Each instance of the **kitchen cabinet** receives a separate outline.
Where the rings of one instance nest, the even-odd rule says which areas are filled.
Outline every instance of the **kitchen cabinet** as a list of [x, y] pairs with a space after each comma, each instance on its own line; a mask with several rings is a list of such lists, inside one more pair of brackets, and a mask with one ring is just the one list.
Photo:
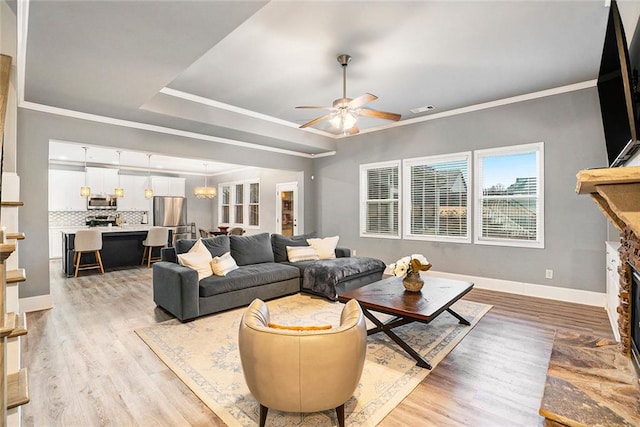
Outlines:
[[84, 183], [85, 176], [83, 172], [63, 170], [49, 170], [49, 176], [48, 199], [49, 211], [87, 211], [87, 201], [85, 197], [80, 196], [80, 188]]
[[117, 205], [118, 211], [151, 211], [152, 199], [146, 199], [144, 196], [144, 191], [147, 187], [148, 183], [148, 178], [144, 176], [120, 175], [120, 183], [124, 191], [124, 197], [118, 198]]
[[114, 189], [118, 186], [118, 169], [87, 167], [87, 184], [91, 189], [91, 194], [98, 194], [111, 195], [114, 193]]
[[152, 177], [152, 187], [154, 196], [176, 196], [185, 197], [185, 178], [165, 177]]

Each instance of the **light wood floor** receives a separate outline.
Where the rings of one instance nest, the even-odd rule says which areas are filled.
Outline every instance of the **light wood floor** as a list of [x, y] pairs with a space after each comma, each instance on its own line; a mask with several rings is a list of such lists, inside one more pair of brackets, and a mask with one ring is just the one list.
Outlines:
[[[75, 280], [62, 277], [59, 262], [52, 261], [51, 291], [54, 309], [28, 314], [28, 333], [23, 342], [23, 365], [28, 367], [31, 403], [23, 407], [23, 426], [211, 426], [224, 425], [148, 348], [132, 331], [136, 328], [172, 318], [155, 306], [152, 300], [151, 270], [139, 268], [108, 272], [104, 276], [88, 271]], [[609, 338], [613, 337], [604, 309], [476, 289], [464, 298], [495, 305], [492, 309], [464, 339], [407, 398], [384, 419], [380, 426], [543, 426], [538, 413], [555, 328], [569, 328]]]

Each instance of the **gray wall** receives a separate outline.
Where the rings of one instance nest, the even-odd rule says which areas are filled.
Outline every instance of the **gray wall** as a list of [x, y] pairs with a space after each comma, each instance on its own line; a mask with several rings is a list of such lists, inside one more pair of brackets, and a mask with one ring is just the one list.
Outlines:
[[[244, 165], [268, 168], [283, 168], [295, 171], [304, 171], [305, 181], [305, 204], [308, 208], [305, 215], [305, 224], [314, 224], [314, 188], [308, 178], [312, 170], [311, 159], [192, 139], [142, 130], [116, 126], [76, 119], [24, 109], [18, 109], [18, 119], [17, 172], [21, 179], [21, 199], [25, 205], [20, 211], [20, 229], [29, 237], [20, 243], [20, 265], [28, 271], [28, 279], [20, 288], [20, 298], [49, 294], [48, 229], [48, 152], [49, 140], [53, 139], [151, 152], [171, 156], [207, 159]], [[189, 178], [187, 188], [195, 184]], [[195, 206], [197, 202], [189, 200], [190, 206]], [[204, 205], [202, 212], [208, 209]]]
[[[209, 181], [217, 186], [220, 183], [225, 183], [240, 180], [260, 178], [260, 225], [259, 229], [247, 229], [247, 234], [254, 234], [266, 232], [272, 233], [276, 233], [276, 184], [294, 182], [298, 182], [298, 196], [301, 200], [305, 200], [305, 176], [310, 175], [302, 172], [267, 169], [248, 169], [237, 173], [223, 174], [215, 176]], [[304, 230], [304, 225], [306, 221], [305, 214], [304, 203], [301, 203], [299, 214], [301, 220], [299, 224], [300, 230]], [[214, 228], [219, 224], [217, 204], [217, 198], [212, 220]]]
[[[222, 183], [258, 178], [260, 182], [260, 227], [247, 229], [247, 234], [254, 234], [266, 232], [274, 234], [276, 227], [275, 219], [276, 211], [276, 184], [280, 183], [297, 181], [302, 189], [304, 181], [304, 172], [288, 171], [263, 168], [249, 168], [233, 173], [216, 175], [208, 178], [208, 185], [215, 187]], [[188, 201], [188, 222], [195, 222], [197, 228], [210, 229], [216, 229], [220, 222], [218, 218], [218, 209], [219, 197], [212, 199], [197, 199], [193, 194], [194, 187], [204, 185], [204, 177], [186, 176], [186, 184], [185, 188]], [[304, 190], [299, 191], [299, 197], [304, 198]], [[304, 220], [304, 208], [300, 210], [300, 215]]]
[[[286, 169], [302, 181], [305, 231], [316, 230], [324, 236], [340, 234], [340, 245], [357, 249], [359, 255], [371, 255], [392, 263], [401, 255], [419, 252], [425, 254], [439, 271], [604, 292], [604, 242], [607, 228], [605, 220], [589, 197], [575, 195], [575, 173], [581, 169], [606, 165], [606, 158], [596, 89], [580, 91], [357, 136], [339, 142], [337, 155], [313, 160], [241, 148], [144, 131], [67, 118], [20, 108], [18, 118], [18, 173], [21, 178], [22, 196], [25, 206], [20, 212], [21, 229], [30, 237], [21, 243], [20, 260], [29, 273], [27, 282], [20, 288], [20, 298], [49, 294], [48, 246], [40, 238], [48, 239], [47, 190], [48, 141], [56, 139], [147, 151], [169, 155], [202, 158], [273, 169]], [[359, 189], [358, 164], [528, 143], [545, 142], [545, 249], [531, 249], [387, 239], [360, 238], [358, 221]], [[198, 208], [198, 215], [188, 220], [205, 223], [211, 209], [211, 226], [217, 226], [216, 201], [199, 201], [189, 200], [190, 206]], [[285, 175], [260, 176], [265, 191], [277, 182], [293, 181]], [[548, 268], [554, 269], [554, 280], [544, 279], [544, 271]], [[198, 180], [189, 178], [186, 190], [191, 193]], [[261, 196], [266, 210], [271, 200], [275, 200], [262, 192]], [[212, 185], [233, 178], [220, 176], [211, 181]], [[264, 231], [273, 231], [276, 225], [263, 224]], [[240, 172], [234, 179], [249, 177]]]
[[[317, 159], [314, 164], [317, 186], [317, 224], [323, 236], [340, 234], [340, 245], [358, 249], [358, 255], [378, 257], [389, 263], [406, 254], [423, 253], [438, 271], [601, 292], [605, 291], [604, 242], [606, 238], [606, 221], [589, 197], [575, 194], [576, 174], [580, 169], [606, 166], [606, 154], [596, 88], [585, 90], [484, 110], [358, 136], [339, 143], [337, 156]], [[359, 238], [359, 164], [529, 143], [544, 141], [545, 162], [545, 249], [538, 249], [371, 238]], [[554, 270], [554, 279], [544, 279], [547, 268]]]

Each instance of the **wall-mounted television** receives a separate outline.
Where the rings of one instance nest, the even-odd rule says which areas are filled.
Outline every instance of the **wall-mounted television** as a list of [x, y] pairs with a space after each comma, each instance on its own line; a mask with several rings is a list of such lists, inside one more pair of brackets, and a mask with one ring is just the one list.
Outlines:
[[613, 167], [621, 165], [632, 156], [639, 146], [638, 135], [638, 120], [636, 98], [637, 71], [630, 59], [624, 31], [616, 2], [612, 1], [610, 8], [597, 85], [600, 103], [609, 166]]

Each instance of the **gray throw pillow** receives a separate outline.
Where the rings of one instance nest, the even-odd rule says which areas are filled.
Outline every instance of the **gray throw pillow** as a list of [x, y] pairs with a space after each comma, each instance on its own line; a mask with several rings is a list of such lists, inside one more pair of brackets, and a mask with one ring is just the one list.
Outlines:
[[234, 235], [228, 236], [230, 239], [230, 247], [231, 255], [238, 266], [270, 262], [274, 262], [274, 257], [270, 242], [268, 233], [255, 234], [257, 235], [242, 236]]
[[[204, 245], [209, 251], [213, 257], [222, 255], [225, 253], [230, 251], [230, 243], [229, 236], [223, 235], [207, 238], [201, 238]], [[177, 254], [182, 254], [188, 252], [193, 246], [196, 243], [197, 239], [180, 239], [176, 241], [175, 249]]]
[[317, 232], [311, 232], [306, 234], [293, 236], [286, 236], [279, 234], [271, 234], [271, 243], [275, 262], [284, 262], [288, 261], [287, 246], [308, 246], [307, 239], [310, 238], [317, 238]]

